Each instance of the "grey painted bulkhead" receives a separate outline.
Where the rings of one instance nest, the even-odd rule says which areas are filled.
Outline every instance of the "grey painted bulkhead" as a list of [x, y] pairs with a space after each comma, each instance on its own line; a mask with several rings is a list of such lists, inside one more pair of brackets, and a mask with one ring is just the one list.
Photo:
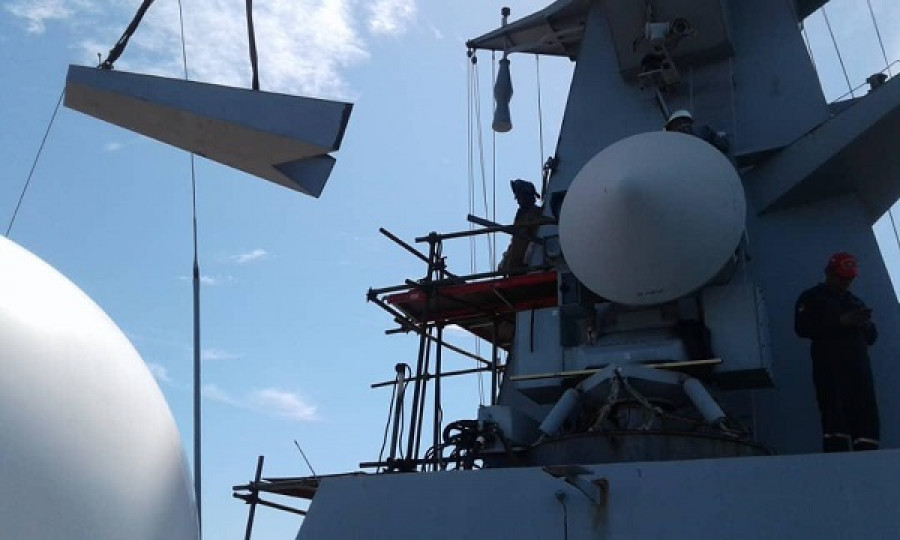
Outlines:
[[887, 495], [896, 492], [896, 479], [900, 474], [900, 449], [863, 454], [823, 454], [645, 463], [627, 463], [585, 467], [579, 482], [584, 491], [537, 468], [337, 477], [323, 482], [296, 539], [365, 538], [370, 540], [491, 538], [516, 539], [566, 539], [571, 540], [616, 538], [702, 539], [897, 538], [900, 534], [900, 498]]
[[[798, 28], [794, 7], [780, 0], [752, 2], [721, 2], [734, 57], [706, 59], [695, 53], [689, 63], [678, 64], [683, 82], [664, 96], [671, 109], [692, 107], [696, 121], [726, 133], [739, 163], [748, 196], [748, 271], [765, 299], [774, 388], [718, 394], [733, 414], [753, 424], [757, 440], [779, 453], [812, 452], [820, 447], [818, 413], [812, 388], [808, 344], [793, 334], [793, 306], [800, 292], [820, 281], [827, 256], [836, 251], [850, 251], [858, 256], [864, 273], [854, 286], [855, 292], [874, 308], [882, 339], [871, 351], [886, 447], [900, 445], [900, 401], [892, 394], [900, 376], [900, 369], [891, 359], [900, 346], [890, 329], [900, 324], [898, 306], [871, 227], [878, 214], [895, 201], [900, 185], [897, 164], [889, 156], [887, 143], [898, 130], [900, 87], [894, 81], [832, 118]], [[613, 34], [602, 3], [593, 3], [586, 20], [557, 150], [558, 166], [549, 184], [550, 200], [561, 197], [583, 165], [607, 145], [635, 133], [661, 129], [663, 118], [652, 89], [641, 89], [637, 79], [621, 73]], [[778, 164], [780, 149], [803, 157], [811, 165]], [[827, 145], [805, 140], [824, 131]], [[865, 142], [876, 153], [871, 162], [864, 160]], [[839, 131], [829, 128], [829, 121], [849, 126]]]
[[[679, 64], [683, 84], [665, 96], [671, 109], [692, 107], [697, 121], [727, 133], [748, 197], [746, 272], [765, 299], [772, 388], [714, 392], [729, 412], [751, 426], [755, 440], [774, 450], [774, 456], [582, 465], [580, 480], [569, 483], [535, 467], [409, 474], [381, 474], [324, 479], [297, 538], [693, 538], [892, 538], [900, 536], [900, 493], [895, 480], [900, 472], [900, 380], [900, 339], [892, 329], [900, 327], [900, 309], [871, 227], [880, 209], [889, 207], [900, 192], [900, 171], [884, 138], [898, 136], [900, 89], [895, 80], [832, 118], [798, 30], [798, 19], [823, 3], [817, 0], [722, 0], [721, 7], [733, 56], [693, 54], [689, 63]], [[853, 291], [873, 308], [881, 339], [870, 351], [880, 410], [884, 451], [820, 455], [821, 433], [812, 382], [808, 343], [793, 334], [793, 313], [796, 296], [819, 281], [829, 254], [848, 250], [857, 256], [862, 270]], [[583, 23], [582, 35], [567, 34], [564, 46], [539, 45], [536, 49], [570, 52], [575, 43], [580, 47], [556, 154], [559, 163], [550, 181], [548, 201], [561, 198], [583, 165], [604, 147], [633, 134], [661, 129], [664, 120], [651, 89], [642, 90], [637, 80], [622, 73], [603, 1], [556, 1], [569, 29]], [[503, 385], [500, 402], [536, 417], [546, 413], [549, 404], [540, 405], [508, 383]], [[559, 334], [554, 314], [545, 311], [536, 317], [534, 348], [545, 350]], [[552, 372], [566, 368], [562, 351], [552, 351], [545, 364], [515, 365], [514, 354], [509, 373]], [[482, 43], [501, 43], [499, 30], [485, 36]], [[552, 13], [544, 13], [548, 21], [533, 23], [551, 28]], [[827, 129], [837, 120], [852, 129]], [[509, 27], [527, 36], [529, 28]], [[804, 163], [783, 159], [793, 154]], [[824, 133], [826, 145], [814, 144]], [[873, 163], [865, 162], [868, 146]], [[553, 226], [541, 231], [552, 236]]]

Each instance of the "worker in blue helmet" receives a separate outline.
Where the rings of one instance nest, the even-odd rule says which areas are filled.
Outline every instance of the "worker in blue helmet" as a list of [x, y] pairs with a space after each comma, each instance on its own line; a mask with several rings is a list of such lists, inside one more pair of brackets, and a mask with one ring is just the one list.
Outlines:
[[499, 265], [498, 270], [511, 274], [523, 273], [528, 268], [528, 261], [529, 247], [535, 245], [537, 230], [540, 224], [542, 216], [542, 208], [535, 203], [539, 196], [533, 183], [520, 179], [510, 181], [511, 189], [519, 206], [513, 222], [515, 229], [512, 235], [509, 246], [503, 256]]

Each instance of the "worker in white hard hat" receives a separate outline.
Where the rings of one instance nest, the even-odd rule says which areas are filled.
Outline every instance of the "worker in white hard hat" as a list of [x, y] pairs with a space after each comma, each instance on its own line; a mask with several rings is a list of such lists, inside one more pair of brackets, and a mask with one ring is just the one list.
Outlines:
[[695, 136], [707, 142], [715, 147], [724, 154], [728, 155], [730, 147], [729, 143], [724, 133], [718, 133], [714, 131], [707, 126], [696, 126], [692, 115], [689, 110], [681, 109], [675, 111], [669, 116], [665, 125], [665, 130], [671, 132], [679, 132]]
[[676, 131], [693, 134], [693, 118], [690, 112], [684, 109], [680, 109], [672, 113], [667, 120], [665, 127], [665, 131]]

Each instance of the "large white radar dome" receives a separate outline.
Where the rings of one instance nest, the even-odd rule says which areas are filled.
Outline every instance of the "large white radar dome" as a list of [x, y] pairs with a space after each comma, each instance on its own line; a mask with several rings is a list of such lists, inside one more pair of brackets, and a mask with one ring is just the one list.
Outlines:
[[0, 237], [0, 446], [0, 478], [5, 494], [0, 501], [0, 537], [21, 539], [174, 540], [198, 538], [196, 509], [177, 427], [157, 384], [130, 342], [102, 310], [77, 287], [44, 262], [6, 238]]
[[575, 276], [591, 290], [610, 301], [631, 305], [645, 305], [666, 302], [688, 294], [710, 281], [723, 267], [738, 245], [745, 227], [746, 205], [741, 181], [731, 162], [715, 148], [701, 139], [680, 133], [652, 132], [629, 137], [611, 145], [592, 158], [575, 177], [565, 197], [559, 220], [560, 241], [565, 259]]

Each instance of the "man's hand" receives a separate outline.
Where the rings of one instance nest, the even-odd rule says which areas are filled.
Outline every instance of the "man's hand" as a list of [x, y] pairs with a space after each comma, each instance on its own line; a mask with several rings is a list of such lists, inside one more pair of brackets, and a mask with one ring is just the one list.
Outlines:
[[847, 326], [860, 326], [869, 322], [870, 322], [872, 309], [864, 308], [848, 312], [840, 316], [840, 324]]

